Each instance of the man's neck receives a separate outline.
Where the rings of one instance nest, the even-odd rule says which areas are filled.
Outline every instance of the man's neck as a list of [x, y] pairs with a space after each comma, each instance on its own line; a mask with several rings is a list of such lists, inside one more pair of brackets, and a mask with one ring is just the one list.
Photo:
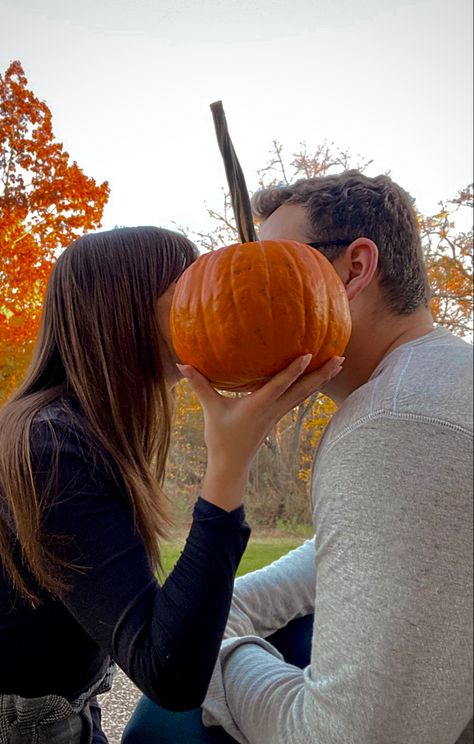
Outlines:
[[398, 316], [388, 315], [375, 321], [367, 332], [368, 325], [364, 323], [362, 327], [354, 327], [352, 336], [346, 351], [346, 360], [344, 364], [343, 371], [326, 386], [323, 392], [331, 398], [339, 407], [349, 395], [367, 382], [382, 360], [395, 349], [400, 346], [430, 333], [434, 328], [432, 317], [428, 310], [423, 308], [408, 316]]

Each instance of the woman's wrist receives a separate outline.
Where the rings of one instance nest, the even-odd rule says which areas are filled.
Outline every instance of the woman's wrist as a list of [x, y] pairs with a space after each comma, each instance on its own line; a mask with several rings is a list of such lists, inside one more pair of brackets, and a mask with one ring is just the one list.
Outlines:
[[216, 464], [209, 463], [203, 480], [201, 492], [201, 497], [205, 500], [227, 511], [232, 511], [237, 508], [242, 504], [249, 473], [249, 466], [241, 469], [237, 469], [233, 466], [225, 465], [224, 463]]

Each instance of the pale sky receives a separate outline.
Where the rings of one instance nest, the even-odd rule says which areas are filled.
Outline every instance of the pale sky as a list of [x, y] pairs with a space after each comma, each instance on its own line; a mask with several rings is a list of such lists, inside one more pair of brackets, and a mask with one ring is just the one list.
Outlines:
[[223, 100], [230, 132], [250, 190], [257, 188], [257, 170], [265, 165], [273, 139], [280, 140], [289, 154], [304, 139], [311, 150], [324, 140], [376, 161], [370, 173], [390, 170], [394, 179], [415, 196], [422, 212], [435, 211], [438, 200], [452, 196], [472, 179], [472, 0], [134, 0], [0, 0], [0, 69], [3, 73], [12, 59], [20, 59], [33, 92], [50, 106], [56, 137], [89, 176], [110, 182], [111, 196], [103, 218], [104, 229], [119, 225], [155, 224], [172, 227], [171, 221], [205, 231], [210, 226], [204, 204], [219, 209], [225, 177], [209, 108], [211, 101]]

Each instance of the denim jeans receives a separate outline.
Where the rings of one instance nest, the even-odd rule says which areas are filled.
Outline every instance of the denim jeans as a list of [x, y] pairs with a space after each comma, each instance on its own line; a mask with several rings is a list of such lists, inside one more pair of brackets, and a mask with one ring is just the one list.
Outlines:
[[[142, 697], [125, 730], [122, 739], [122, 744], [235, 744], [235, 740], [219, 726], [206, 728], [202, 725], [200, 708], [181, 713], [175, 713], [164, 710], [146, 697]], [[310, 661], [313, 615], [294, 620], [267, 639], [281, 652], [287, 662], [302, 668], [306, 667]]]
[[0, 744], [106, 744], [107, 740], [101, 729], [100, 709], [95, 696], [110, 689], [113, 675], [116, 667], [112, 664], [103, 677], [77, 698], [71, 702], [60, 696], [52, 695], [34, 698], [26, 698], [16, 695], [0, 695]]

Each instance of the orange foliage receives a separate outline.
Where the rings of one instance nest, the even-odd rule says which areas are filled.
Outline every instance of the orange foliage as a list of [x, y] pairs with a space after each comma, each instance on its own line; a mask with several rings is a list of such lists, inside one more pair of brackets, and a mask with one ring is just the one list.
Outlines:
[[[432, 293], [431, 309], [436, 322], [448, 328], [458, 335], [472, 337], [473, 329], [472, 320], [473, 298], [473, 232], [472, 228], [473, 184], [460, 191], [454, 199], [440, 203], [440, 210], [433, 216], [418, 216], [422, 236], [422, 240]], [[468, 228], [467, 232], [458, 229], [457, 224], [462, 217], [467, 218]]]
[[69, 163], [69, 154], [63, 150], [63, 145], [54, 139], [50, 109], [27, 88], [27, 81], [20, 62], [13, 61], [4, 76], [0, 75], [0, 361], [0, 400], [18, 383], [27, 365], [32, 345], [37, 333], [43, 296], [47, 278], [58, 252], [80, 234], [99, 226], [103, 211], [109, 195], [108, 182], [97, 185], [94, 179], [86, 176], [76, 162]]

